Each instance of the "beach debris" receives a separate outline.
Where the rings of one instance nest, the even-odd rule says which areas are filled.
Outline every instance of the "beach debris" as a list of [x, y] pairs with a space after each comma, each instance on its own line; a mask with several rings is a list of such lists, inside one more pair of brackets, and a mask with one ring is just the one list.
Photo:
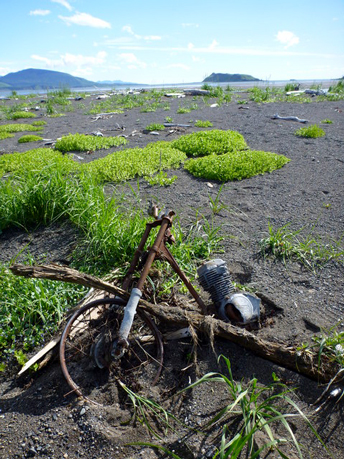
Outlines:
[[313, 95], [311, 96], [320, 95], [327, 95], [328, 91], [328, 89], [319, 89], [315, 90], [311, 89], [305, 89], [304, 92], [306, 94]]
[[244, 110], [249, 110], [249, 107], [243, 106], [241, 105], [237, 108]]
[[80, 96], [77, 96], [73, 99], [76, 101], [84, 100], [84, 97]]
[[178, 127], [187, 128], [192, 126], [189, 124], [185, 124], [169, 123], [164, 123], [164, 126], [166, 127], [173, 128]]
[[110, 112], [106, 113], [101, 113], [96, 116], [92, 118], [93, 122], [98, 120], [101, 119], [108, 119], [112, 117], [114, 115], [119, 113], [117, 112]]
[[185, 94], [181, 93], [168, 93], [164, 94], [165, 97], [176, 98], [184, 98], [185, 96]]
[[213, 188], [213, 184], [209, 182], [206, 183], [206, 184], [209, 188]]
[[103, 133], [100, 131], [93, 131], [91, 134], [91, 135], [99, 137], [103, 137]]
[[305, 119], [301, 119], [295, 116], [279, 116], [278, 114], [274, 114], [271, 119], [277, 119], [281, 120], [294, 121], [302, 123], [306, 123], [309, 121]]
[[101, 94], [96, 97], [97, 100], [101, 100], [109, 98], [110, 96], [106, 94]]
[[211, 104], [210, 107], [210, 108], [214, 108], [219, 106], [218, 103], [213, 103], [215, 104]]

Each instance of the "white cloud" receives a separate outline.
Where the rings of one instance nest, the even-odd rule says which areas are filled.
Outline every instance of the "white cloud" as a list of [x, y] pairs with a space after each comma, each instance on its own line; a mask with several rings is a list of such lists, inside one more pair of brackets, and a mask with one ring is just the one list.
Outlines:
[[215, 39], [214, 39], [212, 43], [207, 47], [211, 50], [212, 50], [216, 48], [219, 44]]
[[100, 65], [104, 63], [108, 54], [104, 51], [100, 51], [94, 56], [85, 56], [80, 54], [76, 55], [68, 53], [61, 55], [59, 59], [52, 59], [34, 54], [31, 58], [45, 63], [48, 68], [54, 68], [70, 66], [76, 67], [78, 68], [83, 66], [92, 65]]
[[204, 63], [205, 61], [205, 59], [199, 57], [193, 56], [192, 57], [192, 61], [195, 62], [199, 62]]
[[65, 7], [70, 11], [74, 10], [73, 9], [71, 5], [65, 0], [50, 0], [54, 3], [56, 3], [60, 4]]
[[87, 26], [97, 28], [111, 28], [111, 24], [108, 22], [98, 18], [94, 17], [87, 13], [80, 13], [78, 12], [72, 16], [68, 17], [60, 16], [58, 17], [62, 20], [68, 25], [74, 24], [82, 26]]
[[161, 36], [154, 35], [150, 35], [144, 36], [136, 34], [132, 29], [132, 27], [128, 25], [126, 25], [122, 27], [122, 31], [124, 31], [128, 33], [134, 37], [138, 40], [144, 40], [148, 41], [161, 40]]
[[146, 68], [147, 66], [146, 62], [141, 61], [132, 53], [122, 53], [118, 55], [118, 57], [123, 63], [128, 64], [128, 68], [132, 69], [139, 68]]
[[286, 49], [299, 43], [299, 37], [296, 36], [293, 32], [283, 30], [285, 31], [279, 31], [276, 36], [277, 40], [278, 41], [284, 45], [285, 45], [285, 49]]
[[193, 43], [189, 43], [188, 45], [188, 49], [190, 49], [190, 50], [194, 48], [195, 47]]
[[45, 16], [50, 14], [51, 13], [50, 10], [45, 10], [37, 9], [32, 11], [31, 12], [30, 10], [29, 15], [40, 16]]
[[199, 26], [199, 24], [195, 23], [182, 23], [182, 27], [185, 28], [190, 27], [194, 28], [198, 28]]

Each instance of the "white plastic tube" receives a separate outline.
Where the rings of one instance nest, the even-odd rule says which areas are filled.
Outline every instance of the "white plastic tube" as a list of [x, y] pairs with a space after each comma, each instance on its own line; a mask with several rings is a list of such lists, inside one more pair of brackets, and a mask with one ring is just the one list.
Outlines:
[[133, 323], [134, 317], [136, 313], [137, 306], [142, 295], [142, 293], [138, 288], [133, 288], [128, 302], [125, 308], [123, 320], [121, 324], [119, 332], [119, 337], [118, 335], [119, 340], [127, 340]]

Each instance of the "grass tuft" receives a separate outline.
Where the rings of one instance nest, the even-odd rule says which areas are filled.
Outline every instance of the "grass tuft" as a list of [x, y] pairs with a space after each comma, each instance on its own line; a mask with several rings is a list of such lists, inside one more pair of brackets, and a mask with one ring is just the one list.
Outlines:
[[325, 131], [318, 126], [316, 125], [312, 125], [307, 127], [301, 128], [295, 131], [295, 135], [300, 137], [311, 138], [316, 138], [325, 136]]

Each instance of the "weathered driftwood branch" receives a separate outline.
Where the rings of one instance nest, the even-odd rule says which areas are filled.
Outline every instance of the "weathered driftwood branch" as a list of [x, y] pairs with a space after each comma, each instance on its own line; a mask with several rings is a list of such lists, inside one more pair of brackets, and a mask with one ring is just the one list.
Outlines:
[[[328, 363], [322, 361], [322, 367], [318, 369], [317, 356], [305, 353], [300, 353], [294, 348], [262, 339], [247, 330], [237, 327], [211, 316], [205, 316], [196, 310], [184, 309], [180, 307], [169, 307], [153, 304], [140, 299], [140, 306], [150, 314], [162, 321], [178, 327], [186, 327], [190, 325], [196, 329], [210, 336], [218, 336], [227, 339], [252, 351], [261, 357], [314, 379], [328, 382], [336, 373], [336, 368]], [[120, 288], [100, 279], [73, 269], [56, 265], [27, 266], [15, 264], [10, 269], [14, 274], [25, 277], [42, 278], [74, 283], [101, 290], [126, 298], [130, 295]]]
[[277, 119], [281, 120], [294, 121], [299, 122], [304, 124], [308, 122], [309, 121], [305, 119], [301, 119], [295, 116], [281, 116], [277, 114], [276, 114], [272, 116], [272, 119]]

